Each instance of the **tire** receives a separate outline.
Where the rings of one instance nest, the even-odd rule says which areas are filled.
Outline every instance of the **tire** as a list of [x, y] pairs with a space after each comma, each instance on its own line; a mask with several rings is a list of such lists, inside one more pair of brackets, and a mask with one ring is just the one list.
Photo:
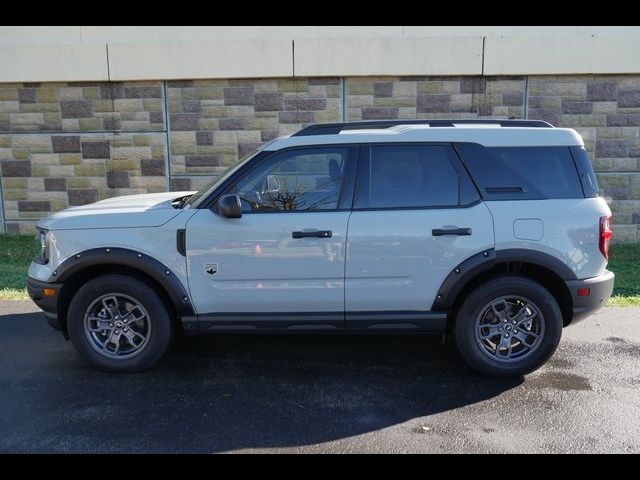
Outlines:
[[[142, 281], [130, 276], [115, 274], [109, 274], [92, 279], [80, 288], [71, 301], [67, 316], [68, 332], [73, 345], [81, 357], [92, 366], [103, 371], [120, 372], [135, 372], [150, 368], [165, 354], [171, 344], [173, 333], [171, 318], [161, 299], [153, 289]], [[104, 340], [107, 344], [100, 347]]]
[[548, 290], [538, 283], [528, 278], [516, 276], [505, 276], [490, 280], [474, 289], [463, 302], [456, 316], [454, 334], [458, 348], [462, 356], [471, 367], [484, 374], [497, 377], [520, 377], [539, 368], [553, 355], [561, 338], [563, 323], [562, 315], [557, 302]]

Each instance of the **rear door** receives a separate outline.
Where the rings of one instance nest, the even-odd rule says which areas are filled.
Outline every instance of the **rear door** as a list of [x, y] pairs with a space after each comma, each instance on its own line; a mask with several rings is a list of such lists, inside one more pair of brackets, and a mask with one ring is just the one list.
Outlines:
[[345, 285], [346, 322], [348, 328], [419, 327], [427, 329], [434, 322], [434, 331], [440, 327], [442, 318], [435, 319], [431, 307], [445, 278], [459, 264], [468, 258], [494, 246], [492, 215], [483, 203], [452, 147], [447, 144], [382, 144], [361, 147], [353, 210], [349, 221]]

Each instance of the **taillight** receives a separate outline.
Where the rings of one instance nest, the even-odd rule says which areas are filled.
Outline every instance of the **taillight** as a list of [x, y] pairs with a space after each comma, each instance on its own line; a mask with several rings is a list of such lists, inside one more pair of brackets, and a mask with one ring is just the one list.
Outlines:
[[600, 217], [599, 230], [599, 247], [604, 257], [608, 260], [609, 256], [609, 245], [611, 240], [613, 236], [613, 232], [611, 229], [611, 215]]

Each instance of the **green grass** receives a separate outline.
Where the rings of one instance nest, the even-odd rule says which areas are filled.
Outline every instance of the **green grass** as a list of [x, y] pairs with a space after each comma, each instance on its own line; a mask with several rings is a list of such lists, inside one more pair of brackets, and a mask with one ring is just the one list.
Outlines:
[[3, 234], [0, 237], [0, 300], [15, 300], [28, 299], [25, 286], [26, 285], [27, 271], [30, 262], [37, 253], [38, 248], [34, 235], [25, 235]]
[[[25, 287], [27, 275], [27, 268], [32, 259], [37, 253], [38, 247], [33, 235], [0, 234], [0, 300], [14, 300], [29, 299]], [[613, 296], [608, 303], [609, 306], [640, 306], [640, 245], [614, 245], [611, 250], [609, 267], [616, 275], [615, 286]]]
[[607, 306], [614, 307], [621, 307], [640, 306], [640, 296], [633, 296], [613, 295], [607, 303]]
[[615, 273], [616, 277], [613, 295], [607, 304], [610, 306], [640, 306], [640, 245], [613, 245], [610, 254], [610, 260], [608, 268]]

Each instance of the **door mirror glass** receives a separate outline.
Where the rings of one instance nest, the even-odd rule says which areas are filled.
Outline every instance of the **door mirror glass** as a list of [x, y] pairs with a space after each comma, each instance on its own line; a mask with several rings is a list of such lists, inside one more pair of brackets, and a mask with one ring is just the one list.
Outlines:
[[220, 198], [217, 203], [217, 213], [222, 216], [228, 218], [240, 218], [242, 214], [241, 204], [239, 196], [235, 194], [229, 194], [221, 197]]

